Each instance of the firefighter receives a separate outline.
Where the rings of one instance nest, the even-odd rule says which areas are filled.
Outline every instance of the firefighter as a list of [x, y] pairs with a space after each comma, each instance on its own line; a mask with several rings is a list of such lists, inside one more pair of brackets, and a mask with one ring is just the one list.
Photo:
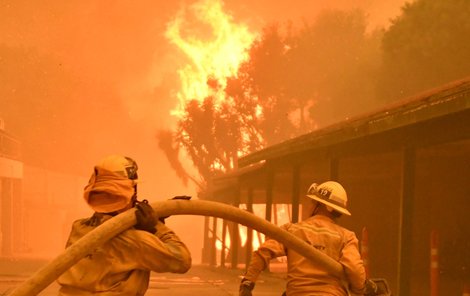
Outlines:
[[137, 183], [138, 179], [136, 162], [131, 158], [118, 155], [110, 155], [102, 160], [95, 168], [87, 186], [84, 191], [84, 198], [88, 205], [94, 210], [94, 214], [88, 218], [78, 220], [74, 222], [67, 244], [69, 246], [106, 221], [116, 215], [135, 206], [137, 224], [132, 228], [125, 231], [98, 247], [57, 279], [60, 286], [59, 295], [144, 295], [149, 285], [150, 271], [163, 272], [184, 273], [188, 271], [191, 266], [191, 255], [185, 244], [178, 237], [174, 232], [157, 219], [153, 210], [146, 200], [142, 201], [137, 201]]
[[361, 295], [369, 295], [374, 283], [366, 280], [365, 269], [358, 248], [358, 239], [354, 233], [338, 225], [335, 220], [342, 215], [351, 215], [347, 208], [347, 195], [342, 185], [334, 181], [328, 181], [319, 185], [313, 183], [307, 191], [308, 202], [312, 207], [311, 216], [302, 222], [285, 224], [280, 227], [299, 237], [321, 252], [337, 261], [344, 267], [344, 278], [338, 278], [328, 273], [325, 269], [294, 251], [288, 249], [281, 243], [269, 238], [253, 253], [252, 258], [239, 287], [239, 296], [251, 296], [256, 281], [259, 275], [268, 265], [271, 259], [282, 256], [287, 256], [288, 265], [286, 295], [291, 296], [330, 295], [344, 296], [349, 293]]

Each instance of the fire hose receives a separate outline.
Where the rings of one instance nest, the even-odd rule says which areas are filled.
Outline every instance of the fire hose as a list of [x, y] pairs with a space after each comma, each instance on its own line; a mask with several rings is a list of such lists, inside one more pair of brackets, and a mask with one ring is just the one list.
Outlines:
[[[271, 223], [247, 211], [225, 204], [217, 202], [197, 200], [190, 201], [174, 200], [168, 200], [150, 204], [158, 217], [177, 215], [193, 215], [210, 216], [220, 218], [238, 223], [263, 233], [267, 236], [280, 242], [288, 248], [293, 250], [322, 266], [335, 276], [342, 277], [343, 269], [339, 263], [319, 251], [301, 239]], [[52, 261], [40, 269], [28, 279], [12, 291], [8, 296], [26, 296], [37, 295], [67, 270], [83, 258], [92, 250], [122, 232], [136, 224], [135, 209], [131, 209], [110, 219], [86, 235], [69, 247]]]

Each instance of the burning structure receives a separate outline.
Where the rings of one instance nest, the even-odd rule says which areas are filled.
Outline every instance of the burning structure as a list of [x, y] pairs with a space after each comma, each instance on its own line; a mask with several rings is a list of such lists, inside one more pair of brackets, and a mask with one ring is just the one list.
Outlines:
[[[387, 277], [393, 291], [401, 295], [412, 295], [423, 294], [439, 286], [449, 294], [459, 294], [468, 279], [470, 240], [470, 216], [468, 170], [470, 162], [470, 80], [466, 79], [452, 83], [405, 100], [374, 113], [363, 115], [295, 138], [242, 157], [238, 160], [239, 169], [211, 180], [205, 199], [223, 202], [252, 211], [277, 224], [280, 216], [296, 222], [303, 217], [300, 199], [312, 181], [339, 180], [346, 188], [351, 199], [350, 208], [353, 216], [340, 221], [361, 236], [361, 230], [366, 227], [368, 234], [368, 267], [372, 277]], [[248, 261], [254, 245], [264, 238], [254, 235], [252, 230], [212, 218], [206, 218], [205, 229], [205, 245], [203, 258], [207, 263], [235, 267]], [[288, 212], [279, 211], [280, 206]]]

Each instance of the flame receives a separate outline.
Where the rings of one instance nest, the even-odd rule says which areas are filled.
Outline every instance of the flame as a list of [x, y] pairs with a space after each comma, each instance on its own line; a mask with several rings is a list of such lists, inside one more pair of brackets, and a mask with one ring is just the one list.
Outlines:
[[222, 91], [225, 87], [228, 77], [235, 76], [241, 63], [248, 58], [247, 50], [256, 36], [244, 25], [235, 23], [230, 15], [224, 12], [222, 0], [201, 0], [188, 7], [181, 9], [173, 20], [168, 23], [165, 35], [171, 43], [175, 44], [191, 61], [177, 71], [181, 80], [181, 88], [176, 95], [179, 101], [179, 105], [171, 111], [171, 115], [182, 116], [187, 101], [195, 99], [201, 102], [209, 96], [214, 96], [216, 106], [225, 99]]

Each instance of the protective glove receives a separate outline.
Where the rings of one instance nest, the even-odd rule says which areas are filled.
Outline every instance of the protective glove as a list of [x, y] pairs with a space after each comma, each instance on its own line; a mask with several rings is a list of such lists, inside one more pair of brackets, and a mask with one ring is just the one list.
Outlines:
[[254, 289], [255, 283], [246, 279], [242, 279], [239, 289], [239, 296], [252, 296], [252, 290]]
[[367, 296], [374, 296], [379, 295], [378, 292], [378, 288], [376, 283], [369, 279], [366, 279], [365, 286], [365, 290], [364, 295]]
[[175, 196], [172, 198], [170, 199], [173, 200], [189, 200], [193, 197], [190, 196], [183, 195], [179, 196]]
[[158, 221], [154, 212], [153, 208], [149, 205], [147, 200], [143, 200], [142, 202], [138, 202], [135, 206], [137, 210], [135, 212], [137, 222], [134, 228], [139, 230], [143, 230], [151, 233], [155, 233], [156, 231], [156, 227], [155, 227]]
[[91, 217], [81, 222], [81, 224], [88, 226], [95, 227], [99, 226], [101, 223], [102, 217], [103, 219], [104, 214], [95, 212]]
[[[181, 195], [183, 196], [174, 196], [174, 197], [170, 199], [172, 200], [190, 200], [191, 198], [191, 196]], [[159, 221], [163, 223], [164, 225], [165, 223], [165, 219], [169, 217], [170, 216], [166, 216], [164, 217], [159, 217]]]

